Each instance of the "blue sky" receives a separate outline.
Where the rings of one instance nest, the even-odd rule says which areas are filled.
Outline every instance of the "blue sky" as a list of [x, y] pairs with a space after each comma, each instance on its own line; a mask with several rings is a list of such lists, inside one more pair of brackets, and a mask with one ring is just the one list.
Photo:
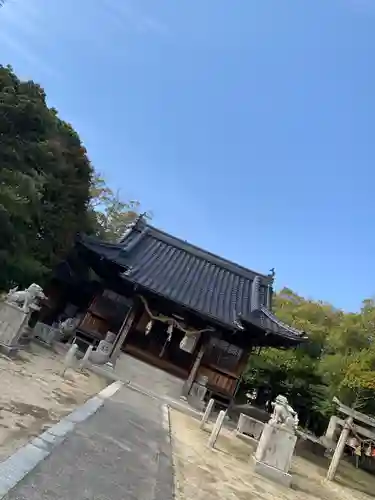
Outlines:
[[94, 165], [123, 196], [140, 200], [144, 208], [154, 212], [154, 224], [180, 237], [263, 273], [275, 266], [277, 288], [286, 285], [305, 296], [325, 300], [347, 310], [358, 309], [362, 299], [375, 294], [375, 210], [373, 201], [375, 174], [375, 0], [10, 0], [0, 11], [0, 63], [12, 65], [21, 78], [32, 78], [44, 86], [51, 104], [78, 130]]

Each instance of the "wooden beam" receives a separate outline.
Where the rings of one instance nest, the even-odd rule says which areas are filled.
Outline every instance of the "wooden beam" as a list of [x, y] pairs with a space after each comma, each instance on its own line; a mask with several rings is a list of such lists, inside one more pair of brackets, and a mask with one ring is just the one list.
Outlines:
[[352, 418], [372, 427], [375, 427], [375, 419], [358, 411], [351, 408], [347, 406], [342, 403], [335, 397], [334, 399], [333, 397], [333, 402], [338, 405], [338, 411]]
[[186, 397], [188, 396], [191, 388], [193, 384], [199, 367], [204, 354], [206, 349], [206, 345], [204, 342], [201, 346], [187, 379], [184, 384], [182, 392], [182, 395]]
[[[353, 424], [352, 427], [355, 432], [369, 439], [372, 439], [375, 443], [375, 430], [373, 431], [356, 424]], [[344, 426], [346, 421], [342, 419], [337, 419], [336, 423], [340, 426]]]
[[122, 346], [128, 334], [134, 323], [137, 313], [137, 311], [133, 304], [133, 307], [129, 311], [120, 329], [114, 344], [110, 357], [110, 361], [115, 365], [117, 359], [120, 354]]

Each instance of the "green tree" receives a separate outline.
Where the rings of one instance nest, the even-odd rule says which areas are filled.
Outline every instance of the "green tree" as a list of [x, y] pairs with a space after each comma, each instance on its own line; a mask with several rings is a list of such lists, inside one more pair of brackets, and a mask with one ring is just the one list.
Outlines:
[[[91, 197], [90, 206], [91, 216], [94, 220], [93, 226], [98, 237], [113, 242], [119, 241], [124, 232], [127, 225], [135, 220], [139, 215], [141, 206], [139, 202], [134, 200], [126, 201], [122, 200], [118, 192], [114, 193], [108, 186], [103, 178], [100, 174], [95, 174], [92, 181], [90, 193]], [[151, 214], [146, 212], [145, 217], [151, 219]]]
[[274, 311], [285, 322], [308, 333], [310, 342], [295, 349], [289, 350], [263, 349], [258, 356], [252, 355], [249, 360], [247, 369], [243, 377], [242, 390], [247, 391], [250, 387], [259, 389], [258, 403], [262, 403], [263, 394], [274, 397], [279, 393], [285, 394], [300, 414], [302, 424], [319, 433], [324, 429], [325, 422], [332, 411], [332, 401], [335, 396], [345, 403], [369, 413], [375, 413], [375, 350], [373, 335], [375, 323], [375, 304], [373, 300], [365, 300], [360, 311], [356, 313], [346, 313], [320, 301], [307, 300], [288, 289], [284, 289], [274, 296]]
[[317, 369], [318, 361], [304, 352], [303, 349], [289, 350], [270, 349], [263, 349], [259, 355], [254, 355], [250, 357], [247, 369], [243, 377], [243, 384], [245, 388], [255, 388], [259, 390], [257, 403], [263, 405], [266, 400], [273, 399], [279, 394], [286, 395], [292, 405], [298, 412], [301, 423], [318, 431], [329, 408], [325, 408], [323, 404], [326, 396], [326, 387]]
[[20, 81], [10, 66], [0, 66], [0, 286], [1, 290], [13, 284], [25, 286], [34, 281], [42, 284], [52, 269], [69, 251], [78, 232], [95, 234], [110, 241], [117, 241], [124, 232], [126, 225], [139, 215], [140, 203], [133, 201], [125, 202], [107, 186], [103, 178], [95, 174], [79, 137], [71, 125], [60, 119], [56, 110], [47, 106], [44, 90], [33, 81]]
[[64, 256], [71, 246], [77, 232], [89, 229], [90, 222], [87, 210], [90, 198], [90, 187], [93, 170], [78, 136], [71, 126], [58, 117], [56, 110], [47, 106], [45, 93], [41, 87], [33, 82], [19, 80], [10, 66], [0, 66], [0, 222], [0, 287], [4, 288], [15, 282], [23, 287], [33, 281], [43, 282], [51, 269]]

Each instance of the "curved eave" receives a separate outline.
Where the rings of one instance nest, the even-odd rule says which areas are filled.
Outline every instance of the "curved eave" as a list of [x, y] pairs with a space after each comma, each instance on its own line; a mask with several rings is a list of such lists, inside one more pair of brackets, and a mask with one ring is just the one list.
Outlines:
[[245, 327], [255, 326], [264, 331], [267, 336], [271, 335], [280, 339], [280, 341], [285, 340], [285, 343], [291, 345], [298, 345], [308, 341], [308, 338], [305, 332], [296, 329], [284, 323], [279, 319], [270, 311], [266, 307], [262, 306], [259, 310], [255, 311], [250, 317], [246, 318], [240, 317], [239, 322]]
[[88, 251], [98, 256], [99, 258], [103, 258], [114, 261], [118, 256], [122, 248], [118, 245], [101, 241], [89, 236], [84, 235], [80, 235], [76, 240], [76, 244]]

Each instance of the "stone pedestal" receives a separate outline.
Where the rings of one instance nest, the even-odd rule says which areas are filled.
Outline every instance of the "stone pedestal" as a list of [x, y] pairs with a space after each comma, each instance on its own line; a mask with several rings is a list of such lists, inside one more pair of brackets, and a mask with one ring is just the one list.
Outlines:
[[27, 343], [25, 340], [29, 335], [29, 329], [28, 325], [29, 317], [29, 313], [24, 312], [22, 309], [15, 305], [4, 301], [0, 301], [0, 349], [7, 354], [9, 354], [15, 351]]
[[289, 472], [297, 438], [293, 430], [273, 423], [267, 423], [264, 428], [254, 458], [255, 462], [254, 471], [263, 476], [289, 487], [292, 481], [292, 477]]
[[113, 346], [113, 344], [116, 338], [116, 334], [112, 333], [113, 332], [108, 332], [104, 340], [100, 341], [100, 342], [96, 350], [93, 350], [90, 355], [89, 359], [93, 364], [102, 365], [108, 363]]
[[205, 376], [199, 376], [193, 384], [190, 391], [188, 398], [189, 403], [194, 407], [201, 411], [203, 411], [205, 407], [205, 403], [204, 399], [207, 392], [207, 388], [208, 378]]

